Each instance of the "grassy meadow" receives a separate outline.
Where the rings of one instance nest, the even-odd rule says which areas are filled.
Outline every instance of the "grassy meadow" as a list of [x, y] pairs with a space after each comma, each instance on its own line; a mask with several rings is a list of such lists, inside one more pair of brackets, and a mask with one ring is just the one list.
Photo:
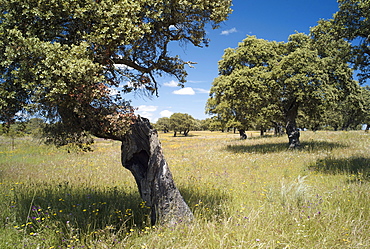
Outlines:
[[135, 182], [129, 171], [122, 167], [120, 161], [120, 142], [97, 140], [93, 152], [85, 153], [71, 152], [41, 144], [31, 138], [17, 138], [13, 149], [10, 138], [0, 137], [0, 248], [195, 248], [370, 248], [370, 134], [362, 131], [342, 132], [325, 131], [313, 132], [306, 131], [301, 133], [302, 147], [298, 150], [287, 150], [287, 137], [259, 137], [257, 132], [247, 132], [248, 140], [240, 141], [237, 134], [216, 132], [190, 132], [189, 137], [174, 137], [170, 134], [159, 134], [165, 155], [177, 185], [196, 217], [192, 224], [181, 224], [173, 227], [151, 226], [148, 217], [148, 209], [140, 199]]

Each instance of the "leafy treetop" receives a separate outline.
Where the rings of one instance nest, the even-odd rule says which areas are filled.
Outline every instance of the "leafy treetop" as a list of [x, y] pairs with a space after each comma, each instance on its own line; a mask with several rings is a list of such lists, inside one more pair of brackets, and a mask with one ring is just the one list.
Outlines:
[[[122, 98], [122, 94], [141, 89], [153, 94], [157, 93], [156, 77], [165, 74], [174, 75], [183, 85], [186, 75], [185, 65], [192, 63], [170, 54], [168, 47], [170, 42], [190, 43], [196, 46], [208, 45], [205, 28], [208, 23], [217, 29], [219, 23], [225, 20], [230, 13], [231, 0], [216, 0], [212, 1], [196, 0], [94, 0], [0, 0], [0, 96], [0, 121], [10, 122], [19, 111], [41, 114], [52, 122], [58, 122], [58, 130], [76, 133], [87, 131], [99, 137], [118, 139], [128, 130], [133, 111], [129, 104]], [[116, 95], [111, 89], [119, 86], [124, 89]]]
[[174, 136], [176, 136], [177, 132], [183, 132], [184, 135], [187, 136], [190, 130], [195, 128], [196, 124], [196, 120], [190, 115], [186, 113], [175, 113], [171, 115], [169, 120], [170, 122], [170, 129], [174, 131]]
[[315, 37], [324, 36], [329, 34], [333, 40], [338, 40], [341, 38], [351, 42], [353, 48], [350, 60], [355, 69], [361, 71], [358, 75], [361, 83], [363, 83], [370, 78], [370, 13], [370, 0], [338, 0], [339, 7], [339, 11], [333, 15], [333, 19], [327, 20], [320, 20], [318, 25], [312, 30]]
[[[207, 104], [207, 113], [218, 115], [218, 120], [235, 123], [239, 130], [247, 128], [253, 124], [265, 128], [269, 123], [285, 121], [291, 148], [299, 145], [299, 134], [296, 124], [299, 109], [309, 117], [315, 117], [322, 109], [321, 107], [338, 100], [343, 99], [344, 95], [357, 89], [357, 84], [352, 78], [352, 71], [347, 64], [350, 48], [349, 44], [343, 40], [326, 39], [326, 35], [313, 40], [307, 35], [300, 33], [290, 35], [286, 43], [280, 43], [259, 39], [253, 36], [249, 36], [241, 42], [237, 48], [225, 50], [224, 55], [219, 63], [219, 76], [214, 81]], [[295, 142], [290, 141], [295, 137]]]

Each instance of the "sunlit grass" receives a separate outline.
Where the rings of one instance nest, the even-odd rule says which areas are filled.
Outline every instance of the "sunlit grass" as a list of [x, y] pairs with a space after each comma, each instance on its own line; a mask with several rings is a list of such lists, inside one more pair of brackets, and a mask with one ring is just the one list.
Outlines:
[[247, 132], [248, 139], [244, 141], [238, 139], [238, 134], [215, 132], [191, 132], [189, 137], [172, 137], [173, 133], [160, 134], [162, 146], [176, 183], [196, 217], [195, 221], [189, 225], [184, 224], [173, 227], [151, 227], [148, 217], [148, 209], [140, 199], [133, 177], [120, 165], [120, 143], [98, 139], [92, 153], [71, 153], [38, 143], [29, 138], [18, 138], [13, 150], [8, 139], [0, 137], [0, 248], [369, 248], [370, 182], [370, 150], [369, 135], [363, 132], [323, 132], [302, 132], [302, 147], [298, 150], [287, 150], [287, 137], [259, 137], [258, 132]]

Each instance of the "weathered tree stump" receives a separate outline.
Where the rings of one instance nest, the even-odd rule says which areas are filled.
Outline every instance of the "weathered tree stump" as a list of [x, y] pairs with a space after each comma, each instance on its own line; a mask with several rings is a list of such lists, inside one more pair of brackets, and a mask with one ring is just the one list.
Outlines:
[[173, 225], [177, 223], [190, 221], [194, 218], [191, 211], [181, 195], [174, 182], [169, 168], [163, 154], [161, 145], [159, 141], [157, 131], [153, 129], [148, 120], [139, 116], [135, 121], [130, 132], [123, 137], [121, 150], [122, 156], [122, 162], [123, 166], [132, 172], [138, 186], [141, 197], [145, 201], [147, 206], [151, 207], [151, 218], [152, 224], [156, 223]]

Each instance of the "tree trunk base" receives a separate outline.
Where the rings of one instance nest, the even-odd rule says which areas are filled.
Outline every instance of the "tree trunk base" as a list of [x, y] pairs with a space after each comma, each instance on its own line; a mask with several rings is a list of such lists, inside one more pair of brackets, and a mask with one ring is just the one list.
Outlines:
[[288, 136], [289, 142], [289, 148], [292, 149], [298, 148], [300, 145], [300, 132], [296, 125], [295, 119], [291, 119], [294, 121], [288, 121], [287, 124], [286, 128], [286, 132]]
[[245, 130], [241, 129], [239, 131], [240, 139], [243, 140], [247, 139], [247, 134], [246, 136]]
[[130, 132], [124, 136], [121, 149], [123, 166], [132, 172], [138, 186], [141, 197], [152, 210], [151, 218], [152, 224], [158, 223], [163, 224], [174, 225], [178, 223], [192, 221], [193, 215], [190, 209], [183, 199], [173, 180], [172, 175], [163, 154], [156, 130], [152, 128], [148, 120], [144, 118], [138, 117], [135, 121]]
[[299, 130], [292, 130], [294, 131], [290, 131], [288, 134], [289, 143], [289, 147], [290, 149], [294, 149], [300, 147], [300, 142], [299, 137], [300, 139], [300, 134]]

